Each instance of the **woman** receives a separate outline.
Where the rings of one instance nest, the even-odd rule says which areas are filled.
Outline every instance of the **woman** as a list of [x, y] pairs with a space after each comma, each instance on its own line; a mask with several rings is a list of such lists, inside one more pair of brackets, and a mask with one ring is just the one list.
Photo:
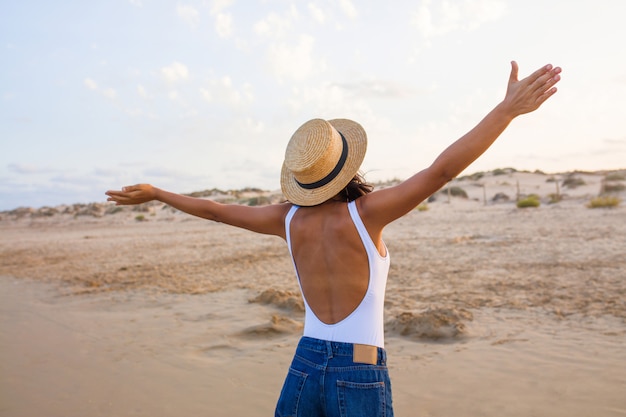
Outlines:
[[555, 85], [560, 79], [561, 68], [546, 65], [519, 82], [517, 63], [513, 61], [505, 98], [474, 128], [450, 146], [427, 168], [396, 186], [372, 192], [357, 173], [366, 151], [366, 133], [358, 123], [343, 119], [326, 121], [315, 119], [305, 123], [294, 133], [287, 147], [281, 175], [281, 186], [288, 203], [257, 207], [230, 205], [179, 195], [144, 184], [126, 187], [119, 191], [107, 191], [108, 200], [121, 204], [137, 204], [156, 199], [190, 214], [265, 234], [280, 236], [287, 241], [305, 304], [305, 327], [287, 376], [276, 409], [276, 416], [393, 416], [392, 399], [384, 346], [383, 311], [385, 286], [389, 267], [389, 255], [381, 237], [384, 227], [407, 213], [461, 172], [490, 146], [516, 116], [535, 110], [557, 91]]

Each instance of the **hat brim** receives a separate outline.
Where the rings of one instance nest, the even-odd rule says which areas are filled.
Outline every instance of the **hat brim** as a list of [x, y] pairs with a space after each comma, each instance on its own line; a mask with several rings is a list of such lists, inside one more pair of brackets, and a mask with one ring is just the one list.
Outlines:
[[281, 188], [284, 195], [289, 202], [301, 206], [312, 206], [320, 204], [334, 197], [347, 186], [357, 173], [364, 159], [367, 147], [367, 138], [366, 133], [362, 126], [356, 122], [346, 119], [327, 120], [333, 127], [343, 135], [346, 140], [348, 147], [348, 154], [345, 163], [343, 167], [336, 177], [323, 186], [312, 189], [306, 189], [300, 186], [292, 173], [283, 162], [281, 173]]

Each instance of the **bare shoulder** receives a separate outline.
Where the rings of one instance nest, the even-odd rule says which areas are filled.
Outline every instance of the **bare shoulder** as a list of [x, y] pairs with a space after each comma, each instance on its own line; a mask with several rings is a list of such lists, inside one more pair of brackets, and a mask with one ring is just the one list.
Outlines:
[[386, 225], [405, 215], [443, 186], [446, 182], [445, 178], [438, 174], [435, 170], [429, 168], [419, 172], [406, 180], [394, 186], [382, 189], [376, 190], [358, 199], [360, 212], [365, 224], [375, 228], [383, 229]]

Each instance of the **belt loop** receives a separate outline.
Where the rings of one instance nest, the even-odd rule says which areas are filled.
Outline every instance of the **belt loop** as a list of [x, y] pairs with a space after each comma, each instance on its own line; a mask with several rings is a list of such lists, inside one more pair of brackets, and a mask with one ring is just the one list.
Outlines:
[[326, 341], [326, 345], [328, 358], [332, 358], [333, 356], [333, 351], [332, 342], [330, 341]]

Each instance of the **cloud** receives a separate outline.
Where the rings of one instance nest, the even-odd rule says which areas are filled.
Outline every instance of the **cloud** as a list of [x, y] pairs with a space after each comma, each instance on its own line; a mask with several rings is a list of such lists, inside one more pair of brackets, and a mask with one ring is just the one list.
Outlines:
[[98, 88], [98, 87], [97, 83], [93, 80], [89, 78], [85, 78], [85, 79], [83, 82], [83, 83], [88, 89], [93, 90], [97, 90]]
[[227, 76], [225, 76], [218, 79], [214, 79], [210, 81], [208, 86], [199, 90], [202, 97], [208, 102], [217, 102], [224, 103], [233, 107], [254, 102], [254, 97], [251, 85], [249, 84], [245, 84], [238, 90], [233, 86], [231, 78]]
[[45, 174], [55, 172], [49, 168], [46, 168], [28, 164], [12, 163], [7, 166], [9, 171], [17, 174], [24, 175], [28, 175]]
[[149, 94], [147, 92], [145, 88], [141, 85], [137, 85], [137, 94], [142, 98], [147, 99], [151, 98]]
[[157, 182], [163, 186], [170, 189], [196, 191], [205, 185], [206, 175], [202, 173], [194, 173], [193, 168], [186, 166], [182, 169], [159, 166], [149, 166], [136, 173], [137, 177], [148, 182]]
[[190, 5], [184, 5], [178, 4], [176, 10], [179, 17], [191, 26], [194, 27], [198, 24], [199, 18], [199, 13], [197, 9]]
[[389, 98], [394, 99], [411, 97], [419, 92], [405, 85], [387, 80], [373, 80], [366, 80], [334, 84], [338, 87], [355, 96], [362, 98]]
[[93, 176], [88, 174], [82, 173], [60, 173], [50, 178], [50, 182], [53, 183], [58, 184], [68, 189], [79, 187], [87, 187], [92, 186], [97, 183]]
[[285, 44], [277, 44], [271, 45], [268, 49], [267, 61], [272, 73], [279, 78], [288, 78], [301, 81], [308, 78], [316, 71], [323, 71], [326, 67], [326, 63], [322, 60], [315, 60], [313, 57], [313, 47], [316, 39], [308, 35], [301, 35], [298, 40], [297, 44], [292, 46]]
[[254, 26], [254, 32], [260, 35], [272, 38], [282, 38], [292, 27], [291, 23], [292, 17], [289, 16], [283, 17], [275, 13], [270, 13], [263, 19], [257, 22]]
[[129, 0], [130, 4], [137, 7], [142, 7], [143, 5], [142, 0]]
[[309, 11], [312, 16], [314, 20], [323, 25], [326, 21], [326, 17], [323, 11], [319, 8], [313, 3], [309, 3], [308, 6]]
[[213, 0], [211, 4], [211, 8], [210, 11], [211, 15], [216, 15], [220, 13], [227, 8], [233, 3], [233, 0]]
[[340, 7], [345, 14], [351, 19], [355, 19], [357, 16], [357, 11], [353, 4], [352, 4], [351, 0], [340, 0], [340, 4], [339, 2]]
[[[69, 169], [61, 169], [22, 163], [12, 163], [8, 165], [8, 171], [21, 176], [28, 176], [29, 178], [24, 180], [29, 181], [32, 176], [44, 175], [46, 179], [42, 181], [45, 183], [62, 183], [67, 185], [74, 184], [82, 184], [92, 182], [91, 176], [87, 176], [83, 173], [77, 173]], [[17, 178], [19, 183], [19, 177], [15, 177]]]
[[177, 90], [172, 90], [168, 92], [167, 97], [172, 101], [178, 101], [180, 98], [180, 96]]
[[233, 0], [213, 0], [211, 4], [210, 11], [210, 15], [214, 17], [214, 26], [216, 32], [220, 38], [227, 38], [231, 36], [233, 32], [233, 19], [231, 14], [223, 12], [233, 3]]
[[114, 99], [117, 97], [117, 93], [115, 89], [111, 88], [107, 88], [101, 89], [98, 85], [93, 79], [89, 78], [84, 78], [83, 84], [90, 90], [95, 91], [101, 94], [105, 97], [109, 99]]
[[363, 120], [371, 114], [371, 101], [356, 97], [355, 92], [337, 84], [323, 84], [306, 86], [302, 88], [292, 89], [292, 94], [288, 100], [288, 105], [293, 113], [298, 113], [304, 111], [308, 114], [329, 115], [330, 118], [333, 115], [358, 115], [358, 120]]
[[218, 13], [215, 17], [215, 30], [219, 37], [224, 38], [228, 38], [233, 32], [233, 20], [231, 14], [223, 13]]
[[107, 88], [101, 91], [101, 93], [106, 97], [110, 99], [115, 99], [117, 95], [117, 91], [112, 88]]
[[120, 174], [119, 173], [119, 169], [117, 168], [108, 168], [97, 167], [93, 170], [93, 174], [98, 177], [104, 177], [106, 178], [115, 177]]
[[184, 177], [188, 176], [188, 174], [180, 170], [168, 168], [160, 167], [151, 167], [143, 170], [143, 175], [147, 177], [157, 178], [164, 177], [168, 178], [175, 177]]
[[620, 148], [624, 148], [626, 151], [626, 138], [606, 138], [601, 141], [606, 145], [611, 147]]
[[456, 2], [434, 2], [431, 0], [424, 0], [413, 15], [411, 23], [425, 39], [431, 38], [444, 35], [451, 32], [462, 30], [466, 31], [473, 30], [487, 22], [499, 19], [503, 16], [506, 10], [505, 4], [500, 0], [468, 0]]
[[175, 82], [187, 79], [189, 77], [189, 73], [188, 69], [184, 64], [177, 62], [173, 62], [172, 64], [161, 69], [161, 73], [166, 80], [170, 82]]

